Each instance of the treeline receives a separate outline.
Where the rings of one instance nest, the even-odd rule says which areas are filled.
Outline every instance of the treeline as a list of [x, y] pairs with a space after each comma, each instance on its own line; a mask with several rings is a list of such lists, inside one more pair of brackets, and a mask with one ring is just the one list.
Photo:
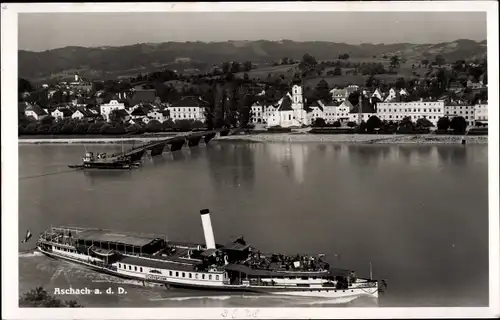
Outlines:
[[71, 119], [55, 120], [51, 117], [47, 117], [41, 120], [29, 123], [21, 123], [18, 127], [18, 135], [55, 135], [62, 134], [66, 135], [77, 134], [91, 134], [108, 135], [131, 134], [156, 133], [163, 132], [187, 132], [195, 130], [202, 130], [207, 127], [201, 121], [191, 120], [179, 120], [175, 122], [167, 120], [162, 123], [156, 120], [151, 120], [146, 124], [140, 120], [134, 124], [126, 125], [120, 122], [110, 123], [102, 121], [98, 121], [91, 123], [84, 120]]
[[[405, 117], [399, 122], [382, 120], [376, 116], [371, 116], [366, 122], [362, 121], [359, 125], [356, 123], [351, 121], [346, 124], [351, 130], [352, 133], [372, 133], [391, 134], [395, 133], [406, 134], [422, 134], [429, 133], [434, 124], [427, 119], [423, 118], [417, 119], [417, 121], [413, 122], [410, 117]], [[451, 121], [448, 117], [441, 117], [437, 123], [437, 133], [442, 133], [465, 134], [467, 127], [467, 122], [462, 116], [452, 117]], [[316, 118], [312, 125], [313, 130], [312, 132], [320, 133], [328, 132], [326, 131], [336, 132], [342, 125], [339, 121], [328, 123], [322, 118]], [[345, 128], [339, 130], [345, 133]]]
[[19, 298], [19, 307], [32, 308], [38, 307], [41, 308], [58, 308], [62, 307], [71, 308], [79, 308], [83, 307], [75, 300], [70, 300], [64, 301], [56, 298], [52, 296], [42, 287], [38, 287], [33, 289], [26, 293], [22, 294]]

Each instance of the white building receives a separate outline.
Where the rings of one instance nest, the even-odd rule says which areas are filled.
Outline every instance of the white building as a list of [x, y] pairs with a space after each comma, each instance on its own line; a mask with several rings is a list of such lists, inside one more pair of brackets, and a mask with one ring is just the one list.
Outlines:
[[447, 104], [443, 107], [445, 111], [443, 115], [451, 119], [454, 117], [460, 116], [464, 118], [466, 121], [468, 126], [470, 126], [474, 125], [474, 114], [475, 106], [465, 103], [458, 103], [452, 102]]
[[55, 118], [56, 119], [61, 119], [69, 117], [71, 117], [73, 112], [70, 109], [66, 108], [58, 108], [51, 113], [51, 116]]
[[278, 126], [285, 127], [297, 127], [310, 124], [308, 116], [304, 106], [303, 100], [302, 87], [295, 84], [292, 88], [292, 94], [287, 93], [283, 99], [279, 103], [278, 109], [268, 118], [267, 123], [268, 127]]
[[412, 102], [383, 102], [377, 103], [377, 115], [381, 120], [394, 121], [400, 121], [406, 117], [410, 117], [413, 122], [421, 118], [426, 118], [435, 125], [437, 125], [437, 121], [445, 115], [445, 110], [444, 101], [414, 101]]
[[205, 117], [203, 104], [201, 99], [196, 97], [186, 97], [171, 105], [168, 109], [170, 113], [170, 117], [173, 121], [182, 120], [197, 120], [205, 123]]
[[163, 122], [169, 119], [169, 111], [167, 110], [160, 111], [158, 110], [152, 110], [154, 111], [150, 111], [147, 115], [148, 118], [159, 121], [159, 122]]
[[347, 100], [350, 94], [359, 90], [359, 86], [355, 85], [350, 85], [343, 89], [341, 89], [335, 88], [329, 91], [331, 92], [333, 102], [334, 101], [341, 102]]
[[48, 116], [47, 112], [39, 106], [37, 105], [29, 105], [25, 110], [25, 115], [28, 117], [32, 117], [36, 119], [36, 120], [40, 120]]
[[120, 103], [116, 100], [111, 100], [110, 102], [106, 104], [102, 104], [100, 107], [100, 113], [103, 118], [105, 121], [109, 121], [109, 116], [112, 110], [125, 110], [125, 105], [122, 103]]
[[486, 124], [488, 123], [488, 105], [489, 104], [480, 102], [474, 106], [474, 117], [475, 123], [480, 122]]

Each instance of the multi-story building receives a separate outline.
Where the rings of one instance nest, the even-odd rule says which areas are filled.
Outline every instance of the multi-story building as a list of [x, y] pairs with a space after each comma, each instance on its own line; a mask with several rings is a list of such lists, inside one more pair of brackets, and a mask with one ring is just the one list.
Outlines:
[[474, 107], [474, 124], [476, 124], [479, 122], [483, 124], [487, 124], [488, 122], [488, 106], [487, 102], [483, 102], [479, 101]]
[[463, 117], [466, 121], [468, 126], [470, 126], [474, 125], [474, 112], [475, 106], [471, 105], [467, 103], [459, 102], [448, 102], [444, 107], [444, 116], [445, 116], [451, 119], [451, 118], [459, 116]]
[[110, 100], [109, 103], [103, 104], [101, 104], [100, 109], [100, 113], [103, 118], [105, 121], [109, 121], [109, 114], [114, 110], [125, 110], [125, 106], [123, 103], [119, 103], [117, 100]]
[[435, 125], [437, 125], [437, 121], [445, 115], [445, 110], [444, 101], [422, 101], [402, 102], [383, 102], [377, 103], [377, 115], [381, 120], [394, 121], [400, 121], [406, 117], [410, 117], [413, 122], [421, 118], [426, 118]]
[[205, 118], [203, 102], [200, 98], [196, 97], [186, 97], [172, 104], [168, 109], [170, 113], [170, 116], [173, 121], [182, 120], [197, 120], [205, 123]]

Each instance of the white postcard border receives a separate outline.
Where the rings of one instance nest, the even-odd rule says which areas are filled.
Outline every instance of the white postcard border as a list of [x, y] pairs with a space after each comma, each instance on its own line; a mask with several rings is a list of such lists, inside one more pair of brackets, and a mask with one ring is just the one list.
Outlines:
[[[100, 319], [108, 318], [135, 319], [166, 319], [249, 318], [429, 318], [461, 318], [496, 317], [500, 316], [499, 301], [500, 275], [499, 200], [499, 173], [498, 169], [499, 153], [498, 41], [498, 3], [494, 1], [436, 1], [404, 2], [314, 2], [248, 3], [119, 3], [1, 4], [1, 70], [2, 90], [1, 94], [2, 132], [2, 288], [2, 318], [13, 319]], [[155, 11], [340, 11], [487, 11], [488, 70], [489, 90], [489, 143], [489, 239], [490, 263], [489, 267], [490, 297], [490, 308], [484, 308], [222, 308], [168, 308], [136, 308], [89, 308], [75, 309], [71, 308], [31, 309], [18, 307], [19, 288], [18, 283], [18, 247], [14, 244], [19, 242], [18, 225], [18, 155], [17, 120], [17, 89], [17, 53], [18, 31], [17, 14], [21, 12], [152, 12]]]

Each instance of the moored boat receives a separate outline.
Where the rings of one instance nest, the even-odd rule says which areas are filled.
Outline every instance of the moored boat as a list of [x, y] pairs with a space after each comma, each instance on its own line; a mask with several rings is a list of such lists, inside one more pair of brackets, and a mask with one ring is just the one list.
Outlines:
[[95, 157], [93, 152], [86, 152], [81, 164], [71, 165], [71, 164], [67, 166], [71, 168], [84, 169], [130, 169], [134, 168], [139, 167], [140, 163], [138, 162], [133, 162], [130, 157], [125, 156], [124, 154], [112, 155], [109, 158], [106, 153], [98, 153]]
[[378, 281], [368, 278], [358, 278], [353, 271], [333, 268], [326, 262], [324, 255], [303, 255], [265, 254], [253, 248], [241, 237], [225, 245], [216, 244], [212, 229], [209, 210], [200, 210], [205, 240], [204, 244], [167, 241], [165, 237], [156, 235], [145, 235], [90, 228], [62, 227], [52, 227], [40, 235], [36, 247], [46, 255], [84, 265], [97, 271], [125, 278], [163, 284], [167, 286], [214, 290], [239, 291], [309, 297], [354, 299], [358, 297], [367, 296], [377, 298], [381, 287]]

